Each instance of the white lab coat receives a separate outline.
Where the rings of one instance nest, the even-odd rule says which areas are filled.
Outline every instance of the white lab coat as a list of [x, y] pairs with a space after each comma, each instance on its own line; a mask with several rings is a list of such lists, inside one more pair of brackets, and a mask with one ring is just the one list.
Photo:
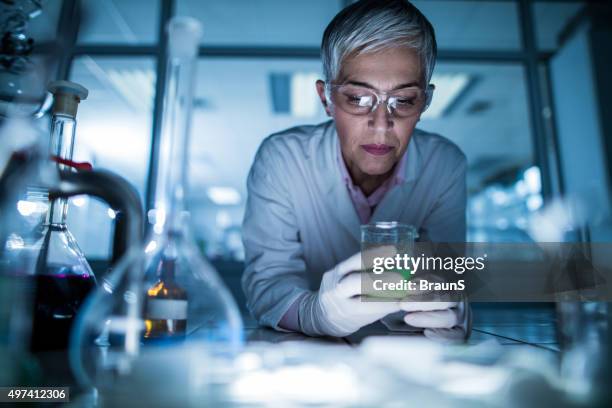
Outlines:
[[[279, 330], [278, 323], [295, 300], [309, 290], [318, 290], [323, 273], [360, 250], [360, 221], [340, 172], [337, 160], [337, 135], [334, 122], [330, 121], [318, 125], [296, 127], [270, 136], [263, 141], [256, 155], [247, 180], [248, 195], [242, 233], [245, 250], [245, 270], [241, 282], [247, 298], [247, 307], [260, 324]], [[433, 242], [461, 242], [465, 240], [466, 174], [466, 157], [457, 146], [443, 137], [416, 129], [413, 133], [406, 152], [405, 181], [389, 190], [373, 213], [371, 221], [396, 221], [413, 225]]]

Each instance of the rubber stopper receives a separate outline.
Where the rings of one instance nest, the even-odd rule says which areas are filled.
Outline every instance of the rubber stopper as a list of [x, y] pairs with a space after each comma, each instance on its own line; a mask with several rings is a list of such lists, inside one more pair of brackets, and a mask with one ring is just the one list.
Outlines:
[[88, 91], [84, 86], [70, 81], [59, 80], [49, 83], [48, 87], [48, 91], [54, 95], [53, 114], [62, 114], [74, 118], [76, 117], [78, 105], [81, 100], [85, 100], [88, 95]]

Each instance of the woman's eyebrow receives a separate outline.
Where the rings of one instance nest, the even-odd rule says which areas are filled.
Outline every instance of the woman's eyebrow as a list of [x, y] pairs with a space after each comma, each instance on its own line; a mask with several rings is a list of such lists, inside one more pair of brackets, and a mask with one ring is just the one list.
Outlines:
[[350, 80], [345, 83], [347, 84], [354, 85], [368, 88], [374, 90], [376, 90], [376, 87], [368, 83], [360, 81], [358, 81]]
[[[351, 84], [352, 85], [359, 86], [374, 90], [378, 90], [379, 89], [370, 84], [366, 82], [350, 80], [345, 83], [347, 84]], [[405, 88], [410, 87], [419, 86], [418, 82], [413, 81], [406, 83], [400, 84], [392, 88], [391, 91]]]
[[415, 81], [411, 81], [413, 82], [404, 83], [397, 86], [392, 89], [392, 90], [396, 90], [409, 87], [418, 87], [419, 85], [419, 83]]

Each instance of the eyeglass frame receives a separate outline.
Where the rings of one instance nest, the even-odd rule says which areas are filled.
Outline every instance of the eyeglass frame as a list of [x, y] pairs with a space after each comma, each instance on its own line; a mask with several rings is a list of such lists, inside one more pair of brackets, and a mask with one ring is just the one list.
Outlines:
[[[393, 93], [402, 89], [417, 88], [421, 90], [423, 88], [416, 86], [402, 88], [390, 91], [381, 91], [377, 89], [367, 87], [360, 85], [352, 85], [355, 86], [367, 89], [373, 93], [376, 99], [376, 103], [371, 106], [368, 113], [360, 114], [348, 113], [355, 116], [365, 116], [374, 113], [380, 104], [385, 103], [389, 114], [397, 117], [394, 113], [389, 103], [390, 98], [388, 96]], [[421, 113], [425, 112], [430, 105], [436, 85], [429, 83], [424, 91], [425, 95], [425, 102], [421, 111]], [[338, 88], [344, 86], [350, 85], [352, 84], [336, 84], [329, 82], [325, 82], [324, 84], [326, 96], [330, 104], [334, 104], [331, 97], [331, 89]], [[384, 99], [381, 97], [384, 96]]]

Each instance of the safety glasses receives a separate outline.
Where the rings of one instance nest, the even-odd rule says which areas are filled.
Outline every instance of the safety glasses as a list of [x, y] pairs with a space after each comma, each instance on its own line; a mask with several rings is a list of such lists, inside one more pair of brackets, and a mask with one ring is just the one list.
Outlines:
[[435, 88], [433, 84], [428, 85], [426, 91], [419, 87], [408, 87], [395, 90], [388, 92], [383, 92], [357, 85], [349, 84], [334, 84], [326, 83], [327, 92], [334, 105], [338, 107], [347, 113], [354, 115], [367, 115], [375, 111], [381, 103], [385, 103], [389, 114], [395, 117], [402, 118], [412, 117], [424, 111], [429, 105]]

